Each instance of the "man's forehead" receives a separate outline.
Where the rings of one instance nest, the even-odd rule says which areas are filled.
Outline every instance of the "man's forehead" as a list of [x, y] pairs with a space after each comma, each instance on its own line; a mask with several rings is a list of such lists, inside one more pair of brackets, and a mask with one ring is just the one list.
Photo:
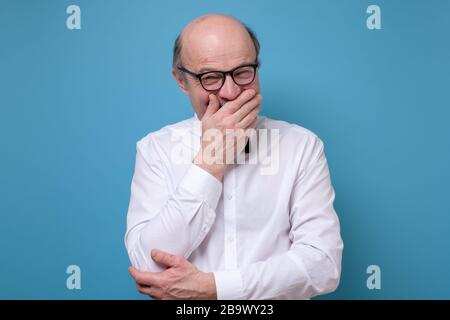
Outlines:
[[235, 68], [239, 66], [245, 65], [252, 64], [256, 62], [256, 54], [250, 50], [242, 50], [238, 51], [228, 51], [223, 53], [219, 52], [215, 54], [211, 53], [200, 53], [197, 55], [194, 54], [187, 56], [185, 61], [191, 68], [195, 69], [195, 72], [201, 73], [209, 71], [227, 71]]
[[233, 40], [235, 44], [225, 41], [221, 44], [219, 44], [208, 46], [203, 44], [197, 46], [193, 43], [191, 43], [186, 47], [184, 49], [183, 59], [185, 63], [202, 71], [196, 71], [199, 72], [208, 71], [207, 69], [219, 70], [222, 69], [230, 69], [236, 66], [254, 63], [256, 59], [256, 53], [252, 43], [249, 45], [245, 40], [240, 43], [236, 44], [236, 40]]

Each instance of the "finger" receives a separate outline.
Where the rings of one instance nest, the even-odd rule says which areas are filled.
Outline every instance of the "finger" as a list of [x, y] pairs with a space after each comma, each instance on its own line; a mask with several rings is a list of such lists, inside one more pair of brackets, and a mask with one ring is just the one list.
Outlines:
[[246, 128], [246, 130], [251, 129], [255, 129], [256, 127], [256, 123], [257, 125], [258, 118], [255, 118], [253, 122]]
[[151, 256], [154, 261], [164, 266], [171, 267], [179, 265], [180, 261], [180, 257], [157, 249], [153, 249], [151, 252]]
[[136, 284], [137, 288], [140, 293], [143, 294], [151, 296], [154, 299], [163, 299], [164, 295], [164, 293], [160, 288], [149, 286], [143, 286], [137, 283]]
[[256, 91], [252, 89], [249, 89], [244, 91], [233, 101], [228, 102], [223, 106], [232, 114], [236, 112], [236, 111], [240, 109], [242, 105], [249, 101], [256, 95]]
[[128, 270], [131, 275], [136, 282], [142, 285], [149, 286], [158, 286], [160, 282], [161, 273], [146, 272], [142, 272], [131, 266]]
[[256, 108], [261, 105], [262, 100], [262, 96], [258, 94], [252, 99], [246, 103], [238, 110], [231, 116], [235, 122], [236, 123], [240, 122], [241, 121], [251, 112]]
[[259, 104], [256, 108], [255, 108], [249, 113], [236, 125], [238, 129], [239, 128], [242, 129], [250, 128], [253, 123], [257, 120], [257, 117], [261, 109]]
[[218, 99], [216, 95], [210, 94], [209, 97], [209, 102], [208, 106], [204, 115], [205, 116], [208, 118], [220, 109], [220, 104]]
[[252, 123], [247, 127], [250, 128], [256, 128], [256, 123], [257, 125], [258, 118], [256, 117]]

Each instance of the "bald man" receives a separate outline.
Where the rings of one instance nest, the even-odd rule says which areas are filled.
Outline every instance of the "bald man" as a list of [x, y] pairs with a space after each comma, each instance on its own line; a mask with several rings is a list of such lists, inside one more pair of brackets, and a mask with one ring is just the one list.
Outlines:
[[338, 218], [333, 206], [334, 194], [322, 141], [312, 132], [297, 125], [260, 116], [262, 99], [258, 74], [260, 45], [254, 33], [247, 27], [232, 17], [221, 15], [207, 15], [194, 20], [187, 25], [175, 42], [173, 57], [173, 76], [181, 90], [188, 96], [195, 113], [194, 117], [165, 127], [146, 136], [138, 142], [135, 170], [132, 182], [125, 240], [128, 253], [133, 266], [129, 270], [140, 292], [156, 299], [305, 299], [335, 290], [339, 283], [343, 245]]

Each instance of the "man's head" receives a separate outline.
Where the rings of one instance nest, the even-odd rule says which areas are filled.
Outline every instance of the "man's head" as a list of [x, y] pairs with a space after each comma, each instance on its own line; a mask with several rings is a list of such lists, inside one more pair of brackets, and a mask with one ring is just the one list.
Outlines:
[[[188, 72], [199, 74], [209, 71], [229, 71], [241, 66], [258, 64], [259, 44], [257, 38], [250, 29], [234, 18], [222, 15], [212, 14], [197, 18], [189, 23], [178, 37], [174, 47], [173, 67], [172, 74], [183, 92], [189, 96], [192, 105], [198, 117], [202, 118], [208, 106], [210, 93], [216, 95], [222, 105], [228, 101], [234, 100], [246, 89], [254, 89], [256, 93], [260, 91], [259, 80], [257, 70], [254, 79], [250, 82], [243, 80], [244, 85], [239, 85], [234, 82], [230, 74], [225, 77], [223, 85], [220, 89], [208, 91], [204, 88], [207, 79], [203, 78], [203, 87], [200, 79]], [[245, 72], [252, 72], [250, 66]], [[238, 71], [235, 75], [235, 80], [239, 77]]]

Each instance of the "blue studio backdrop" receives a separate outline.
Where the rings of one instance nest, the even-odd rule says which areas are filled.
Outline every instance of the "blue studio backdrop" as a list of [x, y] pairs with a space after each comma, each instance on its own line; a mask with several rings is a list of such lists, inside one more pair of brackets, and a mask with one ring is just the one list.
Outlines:
[[[264, 99], [262, 115], [299, 124], [315, 132], [324, 142], [336, 195], [335, 207], [339, 215], [345, 244], [341, 282], [337, 291], [321, 298], [366, 299], [450, 299], [450, 124], [450, 0], [415, 1], [353, 0], [264, 1], [258, 0], [196, 1], [103, 0], [41, 1], [0, 0], [0, 7], [0, 281], [0, 299], [142, 299], [127, 271], [129, 264], [123, 240], [135, 155], [135, 142], [150, 132], [194, 115], [190, 104], [171, 77], [171, 51], [175, 37], [188, 21], [206, 13], [223, 13], [235, 16], [255, 30], [262, 45], [260, 74]], [[81, 289], [68, 290], [66, 268], [71, 265], [80, 266]], [[367, 267], [377, 265], [381, 272], [381, 288], [369, 289]], [[380, 10], [380, 28], [368, 28], [369, 5], [376, 5]], [[70, 5], [80, 8], [80, 28], [68, 28]]]

